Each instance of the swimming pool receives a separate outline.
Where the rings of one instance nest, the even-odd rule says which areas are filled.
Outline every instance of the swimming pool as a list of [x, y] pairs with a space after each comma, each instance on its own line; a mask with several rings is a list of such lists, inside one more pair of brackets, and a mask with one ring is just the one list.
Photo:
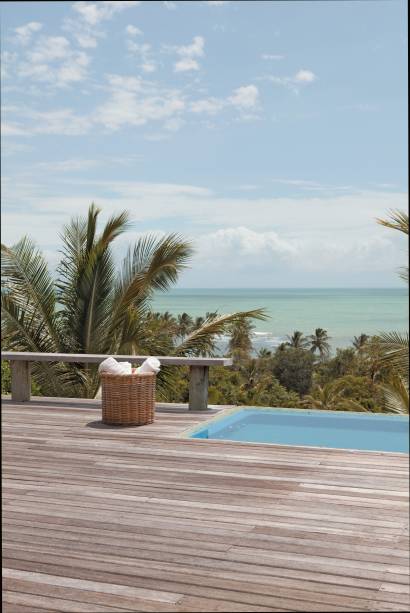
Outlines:
[[187, 433], [190, 438], [225, 440], [247, 442], [360, 450], [400, 452], [409, 453], [409, 416], [377, 414], [288, 409], [245, 408], [235, 410], [214, 419]]

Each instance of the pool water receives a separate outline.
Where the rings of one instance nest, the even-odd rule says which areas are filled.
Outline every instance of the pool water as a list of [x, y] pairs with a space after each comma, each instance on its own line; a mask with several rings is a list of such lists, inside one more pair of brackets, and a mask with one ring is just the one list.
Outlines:
[[196, 429], [189, 434], [190, 438], [212, 439], [249, 442], [362, 450], [400, 452], [409, 453], [409, 416], [360, 413], [286, 409], [247, 408], [236, 410], [223, 418], [219, 417]]

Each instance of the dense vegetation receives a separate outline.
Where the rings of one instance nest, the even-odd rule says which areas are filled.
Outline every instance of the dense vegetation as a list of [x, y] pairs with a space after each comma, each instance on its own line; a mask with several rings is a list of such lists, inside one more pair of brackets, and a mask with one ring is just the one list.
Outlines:
[[[210, 314], [183, 331], [175, 333], [165, 316], [156, 317], [151, 311], [151, 302], [154, 291], [166, 291], [177, 282], [180, 273], [187, 266], [193, 252], [191, 244], [178, 235], [171, 234], [158, 238], [152, 235], [144, 235], [129, 250], [118, 269], [115, 264], [111, 245], [129, 228], [129, 217], [126, 211], [110, 218], [101, 232], [97, 233], [97, 224], [100, 211], [92, 204], [85, 218], [75, 218], [63, 228], [61, 260], [54, 277], [49, 270], [45, 258], [27, 236], [10, 248], [2, 244], [2, 343], [5, 350], [58, 353], [139, 354], [187, 356], [207, 354], [213, 350], [215, 338], [226, 331], [230, 325], [243, 323], [251, 319], [264, 319], [264, 314], [262, 309], [225, 315]], [[95, 397], [99, 386], [97, 365], [33, 362], [32, 378], [44, 395], [67, 397]], [[167, 369], [162, 369], [158, 384], [159, 394], [172, 389], [175, 380]]]
[[[332, 357], [329, 350], [320, 352], [316, 343], [317, 336], [323, 336], [328, 345], [329, 337], [323, 329], [306, 338], [298, 331], [289, 336], [287, 341], [273, 351], [262, 349], [255, 356], [252, 346], [252, 328], [241, 323], [231, 325], [229, 346], [226, 354], [233, 358], [233, 368], [212, 368], [210, 372], [209, 401], [214, 404], [236, 404], [243, 405], [312, 408], [330, 410], [347, 410], [380, 412], [386, 410], [384, 386], [392, 377], [392, 368], [384, 364], [381, 355], [380, 343], [377, 337], [370, 338], [364, 334], [354, 338], [351, 347], [337, 350]], [[189, 377], [188, 370], [181, 368], [175, 375], [177, 383], [174, 390], [167, 393], [167, 400], [174, 402], [184, 402], [188, 401]], [[158, 313], [154, 316], [159, 322], [163, 316], [176, 334], [182, 333], [177, 322], [190, 320], [186, 313], [174, 318], [169, 313], [164, 316]], [[301, 343], [294, 339], [306, 339]]]
[[[338, 350], [331, 356], [328, 332], [320, 327], [307, 337], [299, 330], [294, 331], [274, 352], [262, 348], [256, 356], [252, 346], [253, 319], [265, 319], [263, 309], [229, 315], [209, 313], [195, 319], [185, 312], [179, 315], [151, 312], [153, 291], [165, 291], [176, 282], [192, 253], [192, 246], [177, 235], [169, 235], [157, 240], [154, 236], [144, 236], [129, 251], [118, 272], [115, 267], [110, 244], [127, 229], [129, 222], [126, 212], [110, 219], [100, 235], [96, 231], [99, 211], [91, 205], [86, 219], [74, 219], [64, 229], [62, 258], [54, 281], [42, 255], [27, 237], [12, 248], [2, 246], [2, 332], [4, 348], [19, 351], [116, 354], [124, 353], [185, 356], [216, 355], [219, 335], [228, 335], [229, 341], [226, 353], [233, 358], [233, 368], [212, 368], [210, 374], [209, 402], [215, 404], [230, 404], [382, 412], [409, 412], [408, 375], [408, 335], [392, 332], [370, 338], [363, 333], [353, 339], [351, 347]], [[96, 366], [38, 363], [33, 368], [33, 391], [44, 395], [94, 397], [100, 384]], [[187, 402], [189, 382], [187, 368], [161, 370], [158, 389], [162, 399], [175, 402]], [[408, 234], [408, 217], [402, 212], [393, 212], [388, 220], [378, 220], [383, 225]], [[2, 363], [2, 392], [10, 392], [9, 365]], [[400, 275], [408, 281], [408, 270], [403, 270]]]

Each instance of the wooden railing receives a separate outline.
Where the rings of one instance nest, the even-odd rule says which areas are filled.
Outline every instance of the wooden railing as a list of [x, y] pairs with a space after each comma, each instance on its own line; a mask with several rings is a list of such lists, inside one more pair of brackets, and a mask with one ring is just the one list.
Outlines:
[[[11, 394], [13, 401], [26, 402], [30, 400], [31, 392], [31, 362], [100, 363], [108, 357], [107, 355], [88, 354], [43, 353], [16, 352], [3, 352], [0, 359], [10, 361], [11, 371]], [[210, 366], [232, 366], [232, 360], [228, 358], [195, 358], [164, 356], [154, 356], [159, 358], [162, 365], [190, 366], [189, 406], [189, 410], [206, 410], [208, 405], [208, 379]], [[134, 364], [142, 363], [147, 356], [124, 355], [114, 356], [117, 361], [128, 361]]]

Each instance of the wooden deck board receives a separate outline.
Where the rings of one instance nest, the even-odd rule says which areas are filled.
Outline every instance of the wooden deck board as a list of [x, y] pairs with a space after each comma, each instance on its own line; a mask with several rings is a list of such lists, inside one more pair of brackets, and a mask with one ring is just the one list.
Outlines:
[[408, 458], [402, 454], [345, 451], [184, 439], [180, 433], [215, 414], [215, 410], [195, 415], [178, 406], [159, 408], [155, 424], [139, 428], [102, 427], [97, 402], [62, 399], [37, 399], [27, 404], [3, 401], [3, 517], [4, 605], [6, 613], [33, 611], [166, 611], [178, 613], [196, 611], [406, 611], [409, 607], [408, 572]]

